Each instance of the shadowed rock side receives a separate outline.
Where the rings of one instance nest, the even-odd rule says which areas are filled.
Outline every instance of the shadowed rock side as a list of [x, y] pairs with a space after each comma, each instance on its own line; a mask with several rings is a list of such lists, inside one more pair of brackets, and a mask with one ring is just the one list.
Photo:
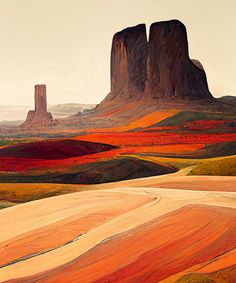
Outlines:
[[47, 108], [46, 89], [46, 85], [35, 85], [35, 98], [34, 96], [35, 102], [35, 110], [31, 110], [28, 112], [26, 120], [21, 126], [26, 127], [37, 126], [41, 126], [46, 125], [52, 122], [53, 120], [52, 114], [49, 112], [47, 112]]
[[206, 76], [201, 63], [195, 60], [191, 61], [189, 57], [188, 48], [187, 34], [185, 26], [180, 22], [176, 20], [155, 23], [151, 25], [149, 41], [148, 62], [148, 72], [146, 92], [148, 96], [159, 100], [162, 102], [168, 101], [174, 103], [175, 101], [212, 100], [212, 96], [209, 91]]
[[192, 63], [194, 63], [196, 67], [197, 67], [205, 72], [204, 68], [200, 61], [195, 59], [191, 59]]
[[118, 104], [123, 101], [138, 100], [142, 98], [145, 87], [146, 75], [147, 49], [147, 42], [146, 29], [145, 24], [141, 24], [134, 27], [131, 27], [124, 30], [115, 34], [113, 38], [111, 54], [111, 92], [100, 105], [99, 108], [111, 101], [116, 101]]

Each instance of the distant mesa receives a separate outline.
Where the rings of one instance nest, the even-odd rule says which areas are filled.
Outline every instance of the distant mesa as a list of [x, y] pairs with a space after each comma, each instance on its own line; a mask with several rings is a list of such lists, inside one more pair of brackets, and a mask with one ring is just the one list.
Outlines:
[[28, 112], [26, 120], [21, 126], [25, 127], [38, 126], [42, 126], [47, 125], [53, 122], [53, 118], [51, 113], [47, 111], [47, 106], [46, 89], [46, 85], [35, 85], [35, 98], [34, 96], [35, 102], [35, 110], [31, 110]]
[[164, 104], [174, 105], [179, 103], [192, 104], [198, 102], [212, 102], [216, 101], [211, 94], [209, 90], [206, 75], [202, 64], [197, 60], [191, 60], [189, 56], [187, 34], [185, 26], [179, 20], [173, 20], [153, 23], [150, 28], [149, 40], [147, 40], [145, 24], [141, 24], [134, 27], [127, 28], [115, 34], [113, 38], [111, 54], [111, 91], [97, 108], [99, 110], [116, 105], [120, 105], [135, 101], [150, 102], [158, 107]]

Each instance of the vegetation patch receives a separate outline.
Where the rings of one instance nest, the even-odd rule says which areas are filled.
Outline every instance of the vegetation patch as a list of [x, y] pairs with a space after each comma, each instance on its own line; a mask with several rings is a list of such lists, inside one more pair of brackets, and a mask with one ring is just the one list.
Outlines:
[[0, 147], [3, 146], [14, 144], [18, 143], [19, 141], [12, 139], [4, 139], [0, 140]]
[[3, 209], [10, 207], [16, 204], [16, 203], [9, 202], [7, 201], [0, 201], [0, 210]]
[[92, 142], [86, 142], [69, 139], [63, 139], [61, 140], [48, 140], [36, 141], [28, 143], [23, 143], [2, 148], [0, 148], [0, 156], [3, 157], [26, 158], [39, 159], [55, 160], [56, 159], [64, 159], [79, 156], [110, 150], [116, 147], [109, 145], [100, 143]]
[[191, 111], [181, 111], [174, 115], [153, 125], [152, 126], [152, 127], [159, 126], [183, 126], [185, 123], [200, 120], [231, 120], [236, 118], [236, 115], [225, 115], [214, 113], [197, 112]]
[[51, 183], [74, 184], [97, 184], [138, 178], [145, 177], [167, 174], [175, 172], [179, 170], [174, 166], [163, 164], [158, 164], [153, 162], [130, 157], [123, 157], [105, 161], [95, 162], [78, 166], [78, 167], [73, 169], [73, 173], [42, 173], [39, 175], [9, 174], [0, 176], [0, 182], [5, 183]]
[[203, 148], [196, 151], [194, 155], [190, 155], [187, 157], [192, 158], [206, 158], [221, 157], [235, 155], [236, 153], [236, 141], [226, 141], [228, 142], [214, 143], [216, 144], [207, 145]]
[[199, 164], [190, 171], [189, 175], [206, 175], [225, 176], [236, 176], [236, 156], [229, 156], [231, 157], [220, 158], [218, 159], [208, 160]]
[[185, 275], [180, 278], [176, 281], [174, 282], [177, 283], [214, 283], [216, 282], [212, 280], [212, 279], [207, 276], [200, 274], [189, 274]]
[[81, 187], [77, 185], [50, 184], [25, 184], [21, 183], [11, 184], [0, 184], [0, 207], [5, 208], [11, 206], [15, 204], [41, 199], [49, 197], [54, 196], [80, 191], [87, 189], [86, 186]]

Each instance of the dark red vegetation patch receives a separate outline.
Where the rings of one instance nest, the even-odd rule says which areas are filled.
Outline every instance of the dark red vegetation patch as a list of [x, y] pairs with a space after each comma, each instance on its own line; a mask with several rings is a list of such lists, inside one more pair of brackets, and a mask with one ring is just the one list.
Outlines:
[[0, 149], [0, 157], [28, 158], [53, 160], [58, 159], [63, 159], [85, 155], [96, 153], [113, 149], [116, 147], [109, 145], [100, 143], [92, 142], [88, 142], [66, 139], [61, 140], [48, 140], [32, 142], [23, 144], [19, 144], [6, 147]]

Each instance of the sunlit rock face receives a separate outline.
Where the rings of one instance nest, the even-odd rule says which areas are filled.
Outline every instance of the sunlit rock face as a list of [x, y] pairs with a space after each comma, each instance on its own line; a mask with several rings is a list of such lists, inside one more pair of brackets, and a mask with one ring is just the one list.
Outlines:
[[47, 107], [46, 90], [46, 85], [35, 85], [35, 112], [40, 113], [46, 113], [47, 111]]
[[147, 44], [146, 27], [143, 23], [134, 27], [131, 27], [124, 30], [115, 34], [113, 38], [112, 44], [111, 57], [111, 92], [106, 98], [104, 102], [114, 100], [118, 100], [117, 103], [121, 100], [125, 101], [134, 100], [139, 100], [143, 95], [145, 89], [147, 56], [148, 49]]

